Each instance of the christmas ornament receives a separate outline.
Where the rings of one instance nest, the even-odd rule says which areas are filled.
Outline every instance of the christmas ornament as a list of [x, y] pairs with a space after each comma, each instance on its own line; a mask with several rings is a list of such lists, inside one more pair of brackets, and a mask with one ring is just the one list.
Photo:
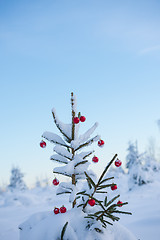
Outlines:
[[80, 119], [81, 122], [84, 122], [86, 120], [85, 116], [81, 116]]
[[95, 200], [94, 199], [90, 199], [89, 198], [88, 203], [90, 206], [94, 206], [95, 204]]
[[79, 118], [78, 117], [74, 117], [73, 121], [76, 125], [77, 124], [79, 123]]
[[97, 163], [99, 161], [98, 157], [94, 156], [92, 159], [93, 162]]
[[118, 201], [118, 203], [117, 201], [118, 207], [122, 207], [122, 205], [118, 205], [124, 203], [122, 201]]
[[115, 162], [115, 166], [118, 167], [120, 167], [122, 163], [121, 160], [117, 158]]
[[66, 207], [64, 207], [64, 204], [60, 209], [61, 214], [62, 213], [65, 213], [66, 211]]
[[103, 147], [104, 143], [104, 141], [103, 140], [99, 140], [98, 142], [98, 146], [101, 147]]
[[45, 148], [46, 146], [46, 142], [42, 140], [40, 143], [40, 147]]
[[111, 190], [116, 190], [117, 189], [117, 185], [112, 185], [111, 188]]
[[60, 212], [59, 208], [54, 207], [56, 208], [54, 208], [54, 213], [57, 214]]
[[59, 183], [59, 181], [56, 177], [55, 180], [54, 178], [52, 182], [53, 184], [53, 185], [57, 186]]

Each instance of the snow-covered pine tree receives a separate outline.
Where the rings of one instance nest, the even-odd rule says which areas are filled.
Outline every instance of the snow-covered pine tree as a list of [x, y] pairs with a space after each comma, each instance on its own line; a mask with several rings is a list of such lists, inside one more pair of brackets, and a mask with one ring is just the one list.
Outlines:
[[53, 173], [61, 174], [68, 177], [71, 181], [60, 183], [57, 194], [70, 194], [70, 200], [72, 203], [73, 209], [77, 201], [76, 200], [77, 189], [76, 187], [78, 180], [86, 179], [85, 171], [89, 176], [95, 177], [96, 175], [90, 170], [88, 170], [89, 163], [87, 158], [94, 152], [92, 151], [84, 152], [80, 152], [80, 150], [96, 141], [96, 142], [101, 138], [98, 135], [92, 138], [89, 138], [99, 124], [95, 123], [87, 132], [82, 135], [78, 136], [79, 124], [75, 124], [75, 120], [78, 116], [76, 108], [76, 99], [72, 92], [71, 97], [72, 119], [72, 124], [65, 124], [60, 121], [57, 116], [55, 109], [52, 109], [52, 114], [56, 125], [63, 137], [63, 140], [59, 135], [49, 132], [44, 132], [42, 136], [44, 138], [55, 144], [54, 150], [55, 154], [51, 156], [51, 160], [58, 162], [62, 164], [62, 166], [54, 168]]
[[23, 179], [24, 178], [24, 174], [21, 172], [20, 168], [16, 167], [12, 167], [11, 171], [10, 184], [9, 183], [8, 188], [10, 191], [19, 190], [21, 191], [27, 189], [27, 187]]
[[[115, 216], [114, 213], [122, 213], [129, 214], [131, 213], [120, 211], [116, 208], [120, 206], [120, 205], [113, 202], [121, 196], [119, 195], [110, 200], [107, 195], [106, 188], [113, 188], [113, 190], [117, 188], [116, 184], [112, 183], [107, 183], [107, 181], [111, 180], [115, 177], [106, 178], [106, 173], [110, 166], [117, 159], [117, 153], [113, 158], [108, 164], [102, 173], [100, 177], [96, 183], [96, 174], [92, 171], [88, 169], [89, 165], [89, 157], [95, 151], [84, 151], [83, 149], [95, 142], [98, 142], [99, 147], [104, 144], [104, 141], [100, 139], [99, 135], [92, 137], [91, 136], [98, 125], [97, 121], [88, 131], [81, 135], [78, 134], [80, 123], [85, 121], [85, 117], [80, 115], [80, 111], [77, 115], [76, 102], [76, 98], [72, 92], [71, 95], [71, 101], [72, 119], [71, 124], [65, 124], [60, 121], [57, 116], [55, 109], [52, 109], [52, 113], [55, 124], [59, 130], [62, 135], [62, 137], [56, 134], [49, 132], [44, 132], [42, 137], [46, 139], [56, 146], [52, 150], [56, 153], [49, 158], [54, 161], [59, 162], [62, 166], [54, 168], [53, 173], [60, 174], [66, 176], [71, 180], [67, 182], [61, 182], [57, 191], [57, 194], [70, 194], [69, 200], [72, 204], [73, 208], [77, 207], [83, 209], [81, 210], [85, 213], [85, 217], [88, 218], [87, 227], [92, 228], [97, 231], [101, 233], [102, 227], [106, 228], [107, 224], [112, 224], [108, 219], [113, 220], [111, 221], [119, 220], [119, 217]], [[78, 187], [78, 182], [82, 180], [86, 180], [87, 184], [81, 191]], [[91, 212], [87, 210], [88, 204], [92, 206], [96, 205], [95, 209]], [[121, 202], [121, 206], [127, 204], [127, 202], [123, 203]], [[103, 195], [104, 201], [100, 200]], [[100, 224], [95, 225], [99, 220]], [[101, 197], [98, 196], [101, 194]]]
[[[55, 153], [51, 157], [50, 159], [62, 165], [54, 168], [53, 172], [57, 175], [61, 174], [69, 179], [67, 182], [61, 182], [59, 185], [59, 181], [57, 178], [53, 179], [53, 185], [58, 186], [57, 193], [60, 199], [68, 203], [68, 198], [65, 199], [65, 194], [69, 194], [69, 198], [70, 204], [66, 204], [71, 207], [67, 210], [65, 206], [54, 208], [53, 212], [47, 212], [37, 213], [32, 216], [25, 222], [19, 226], [20, 232], [20, 240], [24, 240], [28, 239], [33, 240], [48, 240], [52, 239], [57, 240], [102, 240], [106, 239], [110, 240], [114, 238], [120, 240], [135, 240], [136, 238], [127, 230], [119, 224], [115, 223], [113, 228], [111, 228], [112, 222], [120, 220], [118, 214], [122, 213], [127, 214], [132, 214], [118, 209], [127, 203], [119, 200], [120, 195], [116, 195], [115, 197], [111, 197], [109, 193], [117, 189], [117, 185], [112, 182], [114, 177], [107, 177], [106, 174], [113, 163], [118, 167], [123, 163], [117, 158], [117, 154], [114, 155], [112, 159], [107, 165], [98, 180], [95, 173], [88, 168], [90, 164], [89, 158], [94, 151], [85, 151], [83, 149], [98, 141], [98, 146], [102, 147], [104, 145], [104, 141], [98, 135], [91, 137], [98, 124], [96, 123], [82, 135], [78, 134], [80, 123], [85, 121], [85, 117], [78, 113], [77, 115], [76, 104], [76, 99], [73, 93], [71, 93], [71, 105], [72, 119], [70, 124], [63, 124], [58, 118], [55, 109], [52, 109], [52, 113], [55, 124], [60, 132], [62, 136], [49, 132], [44, 132], [42, 137], [46, 139], [55, 145], [53, 149]], [[46, 147], [46, 143], [43, 139], [40, 144], [42, 148]], [[96, 163], [99, 157], [93, 156], [92, 161]], [[62, 193], [63, 198], [60, 197]]]
[[137, 140], [135, 143], [131, 143], [131, 142], [128, 143], [128, 147], [127, 149], [128, 153], [126, 157], [126, 167], [128, 170], [129, 173], [130, 171], [130, 170], [132, 167], [132, 165], [133, 167], [136, 161], [137, 163], [139, 156], [137, 144]]
[[147, 152], [146, 156], [145, 157], [145, 166], [144, 166], [146, 170], [147, 171], [151, 173], [151, 174], [153, 178], [153, 174], [159, 172], [160, 170], [160, 162], [158, 162], [156, 158], [152, 155], [149, 155], [151, 154]]
[[146, 156], [146, 152], [140, 154], [138, 150], [138, 146], [137, 141], [134, 143], [129, 143], [128, 150], [127, 148], [128, 153], [126, 157], [126, 167], [128, 170], [129, 180], [128, 185], [129, 183], [129, 187], [130, 191], [136, 185], [140, 186], [147, 183], [151, 182], [151, 180], [149, 172], [151, 169], [148, 168], [146, 164], [146, 160], [148, 159], [149, 161], [147, 154]]

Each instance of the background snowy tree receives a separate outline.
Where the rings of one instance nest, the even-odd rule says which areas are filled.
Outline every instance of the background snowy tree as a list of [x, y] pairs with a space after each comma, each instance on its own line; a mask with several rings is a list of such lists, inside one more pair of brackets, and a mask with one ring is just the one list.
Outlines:
[[145, 152], [140, 154], [138, 150], [138, 146], [137, 141], [134, 143], [129, 143], [128, 150], [127, 148], [128, 153], [126, 157], [126, 167], [128, 170], [128, 176], [129, 174], [128, 182], [130, 191], [135, 185], [136, 185], [140, 186], [144, 184], [146, 184], [152, 181], [153, 177], [152, 177], [154, 165], [156, 166], [156, 162], [151, 155], [147, 154], [147, 152]]
[[126, 157], [126, 168], [128, 169], [128, 173], [129, 173], [132, 167], [138, 160], [139, 156], [137, 144], [137, 140], [135, 143], [131, 143], [131, 142], [128, 143], [128, 147], [127, 149], [128, 153]]
[[20, 168], [16, 167], [12, 167], [11, 171], [10, 184], [9, 183], [8, 188], [10, 191], [19, 190], [21, 191], [27, 189], [27, 187], [23, 179], [24, 178], [24, 174], [21, 172]]
[[154, 175], [154, 173], [157, 173], [160, 169], [160, 162], [158, 160], [157, 148], [156, 144], [156, 140], [152, 137], [151, 136], [148, 142], [148, 146], [146, 152], [145, 161], [146, 165], [145, 163], [147, 169], [149, 170], [149, 169], [153, 171], [152, 175]]

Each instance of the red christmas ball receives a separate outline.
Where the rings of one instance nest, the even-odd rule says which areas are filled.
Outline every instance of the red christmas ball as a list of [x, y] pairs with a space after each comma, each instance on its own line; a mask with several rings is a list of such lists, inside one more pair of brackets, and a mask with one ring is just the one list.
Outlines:
[[113, 185], [112, 187], [111, 185], [111, 190], [116, 190], [117, 189], [117, 185]]
[[93, 163], [94, 161], [96, 164], [99, 160], [99, 158], [95, 156], [92, 158]]
[[81, 122], [84, 122], [86, 120], [85, 116], [81, 116], [80, 119]]
[[57, 186], [59, 183], [59, 181], [56, 177], [55, 180], [54, 178], [52, 182], [53, 184], [53, 185]]
[[118, 203], [117, 201], [118, 207], [122, 207], [122, 205], [119, 205], [123, 203], [122, 201], [118, 201]]
[[79, 118], [78, 117], [74, 117], [73, 121], [76, 125], [77, 124], [79, 123]]
[[40, 143], [40, 147], [45, 148], [46, 146], [46, 142], [42, 140]]
[[60, 212], [59, 208], [54, 207], [56, 208], [54, 208], [54, 213], [57, 214]]
[[122, 163], [120, 159], [119, 161], [118, 157], [115, 162], [115, 166], [118, 167], [120, 167]]
[[60, 211], [61, 213], [65, 213], [66, 211], [66, 207], [62, 206], [60, 209]]
[[98, 146], [101, 147], [103, 147], [104, 143], [104, 141], [103, 140], [99, 140], [98, 142]]
[[90, 206], [94, 206], [95, 204], [95, 200], [94, 199], [90, 199], [89, 198], [88, 203]]

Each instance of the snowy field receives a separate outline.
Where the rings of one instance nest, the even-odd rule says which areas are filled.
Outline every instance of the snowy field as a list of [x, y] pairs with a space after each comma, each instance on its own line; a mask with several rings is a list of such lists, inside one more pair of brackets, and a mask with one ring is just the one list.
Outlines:
[[[17, 192], [13, 193], [9, 192], [1, 193], [0, 196], [0, 240], [19, 240], [19, 231], [18, 226], [26, 220], [33, 214], [39, 212], [48, 211], [52, 211], [55, 206], [60, 206], [64, 204], [68, 209], [71, 207], [68, 202], [68, 199], [61, 196], [56, 196], [56, 186], [41, 188], [36, 188], [31, 190], [27, 190], [23, 192]], [[122, 174], [122, 177], [118, 180], [116, 180], [119, 186], [120, 192], [116, 190], [118, 194], [121, 193], [121, 200], [128, 201], [129, 203], [125, 208], [125, 210], [131, 211], [133, 215], [132, 216], [126, 215], [121, 215], [120, 223], [125, 226], [136, 236], [137, 240], [160, 240], [160, 203], [159, 205], [160, 197], [160, 183], [159, 178], [152, 183], [138, 187], [138, 186], [131, 191], [127, 191], [127, 185], [126, 176]]]

